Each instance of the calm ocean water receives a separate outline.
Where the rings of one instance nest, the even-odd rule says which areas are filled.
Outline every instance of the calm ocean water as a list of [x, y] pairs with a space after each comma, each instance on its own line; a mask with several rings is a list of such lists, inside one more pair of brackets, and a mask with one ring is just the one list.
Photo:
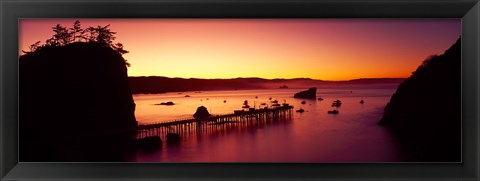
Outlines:
[[[244, 101], [248, 100], [250, 106], [258, 106], [262, 103], [270, 103], [269, 97], [281, 103], [286, 102], [294, 106], [294, 110], [301, 108], [306, 111], [302, 113], [294, 112], [291, 120], [267, 124], [262, 124], [250, 127], [227, 130], [223, 130], [209, 134], [194, 134], [182, 137], [181, 143], [177, 145], [164, 145], [158, 150], [154, 152], [146, 152], [138, 151], [132, 161], [143, 162], [389, 162], [402, 161], [402, 154], [395, 140], [387, 129], [376, 124], [383, 114], [383, 109], [396, 89], [396, 85], [375, 87], [366, 85], [341, 89], [321, 88], [317, 89], [317, 96], [324, 98], [324, 101], [314, 100], [305, 100], [306, 104], [300, 104], [304, 99], [294, 99], [293, 94], [305, 89], [273, 89], [188, 92], [178, 92], [146, 95], [142, 94], [134, 95], [134, 99], [137, 106], [135, 112], [138, 123], [160, 122], [191, 117], [199, 106], [206, 106], [211, 114], [227, 114], [240, 109]], [[327, 110], [333, 110], [331, 103], [337, 99], [341, 100], [342, 104], [337, 115], [327, 114]], [[176, 104], [172, 106], [154, 105], [166, 101], [171, 101]], [[363, 98], [364, 104], [359, 103]]]

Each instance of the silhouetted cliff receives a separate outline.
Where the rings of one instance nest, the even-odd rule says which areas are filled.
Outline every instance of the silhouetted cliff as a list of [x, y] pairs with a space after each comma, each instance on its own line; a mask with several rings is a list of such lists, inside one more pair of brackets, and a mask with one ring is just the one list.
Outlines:
[[402, 144], [409, 154], [411, 161], [436, 161], [441, 162], [460, 161], [461, 155], [461, 39], [458, 39], [456, 43], [447, 50], [442, 55], [429, 57], [413, 74], [400, 85], [385, 108], [384, 116], [379, 123], [388, 127], [398, 137]]
[[132, 97], [127, 78], [127, 70], [125, 62], [121, 54], [111, 48], [98, 43], [81, 43], [77, 42], [61, 46], [47, 46], [20, 57], [19, 64], [20, 79], [19, 83], [20, 115], [20, 161], [126, 161], [125, 153], [134, 134], [132, 130], [137, 124], [134, 114], [135, 105]]

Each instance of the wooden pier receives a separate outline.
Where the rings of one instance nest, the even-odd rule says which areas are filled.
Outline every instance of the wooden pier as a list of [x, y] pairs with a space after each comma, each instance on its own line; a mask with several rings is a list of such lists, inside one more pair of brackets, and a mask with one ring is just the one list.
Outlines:
[[214, 115], [204, 119], [189, 118], [187, 119], [155, 123], [143, 124], [138, 125], [138, 132], [137, 139], [152, 136], [158, 136], [163, 139], [168, 133], [174, 133], [182, 136], [194, 133], [198, 133], [220, 131], [225, 131], [232, 128], [257, 126], [262, 124], [266, 124], [272, 122], [277, 122], [291, 120], [293, 107], [289, 105], [284, 105], [271, 108], [257, 109], [251, 109], [247, 111], [236, 111], [232, 114]]

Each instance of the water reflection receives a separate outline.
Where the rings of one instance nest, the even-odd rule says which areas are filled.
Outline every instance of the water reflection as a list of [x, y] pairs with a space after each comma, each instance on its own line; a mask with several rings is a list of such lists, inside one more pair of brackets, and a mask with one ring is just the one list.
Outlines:
[[283, 109], [281, 110], [269, 111], [261, 112], [257, 114], [247, 112], [241, 115], [232, 114], [230, 115], [217, 117], [216, 121], [189, 120], [181, 121], [180, 122], [186, 122], [169, 126], [164, 126], [161, 124], [155, 127], [155, 124], [145, 124], [145, 126], [154, 126], [151, 128], [147, 128], [140, 130], [136, 138], [141, 139], [147, 137], [157, 136], [166, 141], [168, 134], [175, 134], [180, 136], [183, 141], [187, 141], [193, 135], [198, 136], [215, 136], [221, 134], [225, 134], [229, 132], [240, 132], [251, 129], [261, 129], [267, 126], [274, 126], [278, 124], [285, 124], [292, 121], [293, 117], [293, 113], [292, 109]]
[[[191, 125], [188, 131], [181, 132], [181, 143], [173, 146], [165, 144], [159, 151], [151, 153], [138, 153], [132, 161], [147, 162], [379, 162], [402, 161], [402, 154], [399, 150], [396, 142], [386, 129], [376, 124], [381, 117], [385, 106], [396, 87], [387, 88], [363, 87], [355, 89], [319, 89], [316, 94], [324, 100], [312, 100], [294, 99], [292, 95], [300, 89], [217, 91], [188, 92], [183, 94], [173, 93], [150, 95], [135, 95], [134, 98], [137, 105], [136, 116], [139, 123], [164, 122], [170, 120], [185, 118], [191, 118], [198, 106], [206, 106], [211, 114], [232, 114], [234, 110], [240, 109], [246, 99], [251, 104], [259, 105], [263, 102], [270, 103], [269, 97], [282, 103], [284, 100], [294, 106], [294, 110], [302, 108], [306, 112], [300, 113], [293, 111], [291, 118], [279, 121], [268, 120], [237, 123]], [[327, 114], [327, 110], [332, 110], [331, 103], [339, 98], [342, 102], [338, 115]], [[175, 106], [155, 106], [154, 103], [173, 101]], [[170, 130], [160, 130], [159, 134], [163, 137], [170, 131], [175, 132], [174, 127]], [[359, 104], [361, 100], [365, 100], [364, 104]], [[187, 93], [191, 97], [184, 97]], [[305, 104], [300, 103], [305, 100]]]

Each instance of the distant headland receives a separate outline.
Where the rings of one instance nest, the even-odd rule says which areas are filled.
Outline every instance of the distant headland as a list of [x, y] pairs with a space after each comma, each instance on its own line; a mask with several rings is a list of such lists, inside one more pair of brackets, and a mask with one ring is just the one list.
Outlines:
[[298, 88], [321, 87], [337, 87], [348, 88], [351, 86], [369, 85], [386, 86], [395, 86], [401, 83], [406, 78], [366, 78], [343, 81], [335, 81], [319, 80], [307, 78], [279, 79], [268, 79], [252, 77], [252, 78], [213, 79], [181, 78], [173, 78], [158, 76], [142, 76], [140, 77], [129, 77], [130, 88], [133, 94], [150, 94], [172, 92], [195, 91], [218, 90], [235, 90], [258, 89]]

